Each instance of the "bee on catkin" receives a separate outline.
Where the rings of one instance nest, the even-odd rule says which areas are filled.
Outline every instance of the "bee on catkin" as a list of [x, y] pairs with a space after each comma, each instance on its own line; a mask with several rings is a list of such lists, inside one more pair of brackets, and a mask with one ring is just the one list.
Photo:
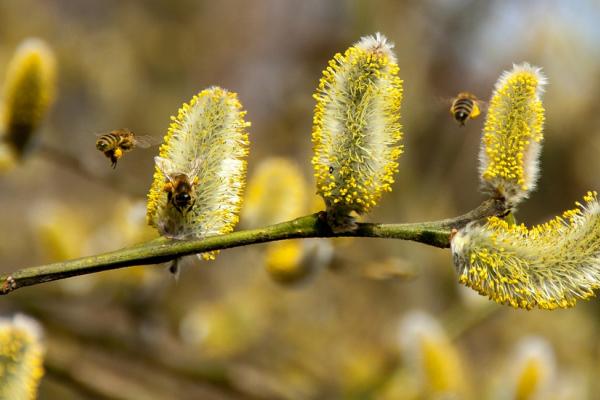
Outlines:
[[[246, 159], [249, 144], [246, 129], [250, 124], [244, 121], [245, 114], [236, 94], [217, 87], [212, 87], [201, 92], [181, 108], [171, 124], [159, 151], [159, 156], [155, 158], [156, 166], [153, 182], [148, 195], [147, 212], [147, 221], [164, 236], [177, 239], [199, 238], [231, 232], [238, 221], [246, 175]], [[206, 259], [212, 258], [214, 253], [201, 254]]]
[[489, 105], [483, 132], [479, 157], [480, 161], [479, 170], [482, 189], [498, 198], [504, 198], [509, 206], [515, 206], [528, 197], [530, 192], [535, 188], [539, 173], [539, 155], [543, 138], [544, 109], [542, 105], [541, 98], [546, 79], [539, 68], [525, 63], [513, 66], [512, 70], [504, 72], [496, 83], [493, 95]]
[[401, 138], [400, 109], [402, 97], [402, 82], [398, 76], [398, 70], [392, 44], [382, 35], [378, 33], [373, 36], [364, 37], [344, 53], [335, 55], [324, 72], [315, 95], [316, 102], [312, 136], [314, 155], [312, 159], [317, 186], [317, 193], [322, 196], [326, 204], [329, 223], [333, 230], [339, 231], [351, 228], [354, 223], [350, 213], [364, 214], [377, 204], [382, 194], [389, 191], [394, 180], [393, 176], [398, 170], [397, 160], [402, 152]]
[[125, 152], [129, 152], [135, 148], [149, 148], [153, 143], [153, 139], [148, 136], [142, 136], [134, 134], [134, 132], [128, 129], [123, 128], [111, 131], [111, 132], [99, 135], [96, 141], [96, 148], [106, 156], [111, 162], [112, 169], [116, 168], [117, 162], [123, 155]]
[[460, 126], [465, 126], [466, 119], [476, 119], [481, 113], [482, 103], [474, 94], [467, 92], [461, 92], [452, 100], [450, 108], [450, 113]]
[[167, 194], [167, 202], [178, 211], [180, 212], [182, 216], [192, 208], [196, 201], [195, 190], [199, 180], [198, 175], [198, 163], [193, 163], [189, 171], [184, 172], [177, 169], [169, 159], [159, 157], [155, 157], [155, 161], [156, 165], [161, 171], [166, 178], [163, 189]]

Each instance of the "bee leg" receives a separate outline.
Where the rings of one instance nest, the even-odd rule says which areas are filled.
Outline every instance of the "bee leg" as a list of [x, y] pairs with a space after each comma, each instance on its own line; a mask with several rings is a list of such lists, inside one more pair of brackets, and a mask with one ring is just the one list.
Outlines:
[[116, 168], [117, 160], [120, 159], [123, 153], [123, 151], [119, 148], [118, 148], [112, 153], [111, 157], [112, 165], [113, 169]]
[[188, 207], [186, 209], [186, 213], [190, 210], [191, 210], [195, 203], [195, 199], [194, 201], [192, 201]]
[[183, 216], [193, 207], [194, 203], [191, 203], [190, 205], [184, 208], [180, 207], [174, 205], [174, 206], [180, 213]]
[[173, 275], [176, 281], [178, 280], [180, 272], [179, 264], [180, 258], [175, 258], [170, 264], [168, 268], [169, 272]]
[[117, 161], [117, 158], [116, 158], [113, 150], [109, 150], [102, 153], [111, 161], [111, 165], [114, 169]]

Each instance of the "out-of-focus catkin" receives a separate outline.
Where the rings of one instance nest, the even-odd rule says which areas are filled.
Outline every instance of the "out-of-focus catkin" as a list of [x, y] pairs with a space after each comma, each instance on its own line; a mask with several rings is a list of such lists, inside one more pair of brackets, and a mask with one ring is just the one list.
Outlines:
[[568, 211], [548, 222], [528, 229], [523, 225], [512, 225], [499, 218], [490, 218], [484, 226], [469, 225], [453, 236], [451, 243], [454, 262], [460, 282], [499, 303], [529, 309], [535, 307], [546, 309], [573, 307], [578, 299], [589, 299], [600, 285], [600, 207], [595, 192], [589, 192], [584, 198], [585, 204], [576, 203], [578, 207]]
[[22, 315], [17, 315], [12, 318], [0, 318], [0, 399], [7, 399], [32, 400], [37, 398], [38, 385], [43, 375], [43, 361], [45, 349], [41, 341], [41, 328], [35, 320]]
[[[251, 125], [244, 120], [245, 114], [236, 94], [218, 87], [211, 87], [194, 96], [189, 103], [184, 104], [170, 126], [156, 160], [156, 168], [153, 182], [148, 195], [147, 212], [147, 222], [158, 230], [161, 235], [179, 239], [195, 237], [199, 238], [231, 232], [238, 221], [246, 175], [246, 160], [249, 144], [246, 128]], [[177, 192], [178, 184], [186, 180], [188, 190]], [[203, 258], [212, 258], [215, 253], [205, 253]], [[177, 193], [187, 193], [187, 197], [176, 197]]]
[[179, 331], [183, 342], [201, 351], [202, 356], [218, 360], [227, 360], [245, 351], [259, 339], [264, 338], [265, 330], [268, 326], [260, 295], [254, 293], [250, 295], [244, 291], [240, 292], [214, 304], [200, 304], [190, 307], [180, 322]]
[[316, 105], [314, 114], [312, 138], [314, 146], [313, 164], [318, 193], [325, 201], [330, 221], [334, 228], [345, 229], [350, 212], [365, 213], [375, 206], [383, 193], [391, 190], [395, 174], [398, 170], [398, 158], [402, 152], [400, 114], [402, 95], [402, 81], [398, 76], [398, 68], [392, 45], [384, 36], [378, 33], [373, 36], [364, 37], [343, 54], [336, 54], [324, 71], [315, 95]]
[[264, 159], [257, 167], [249, 181], [244, 206], [242, 211], [243, 223], [247, 226], [255, 227], [269, 225], [290, 220], [302, 216], [307, 210], [307, 185], [301, 171], [297, 165], [288, 159], [277, 157]]
[[84, 255], [84, 251], [86, 240], [89, 234], [89, 227], [82, 212], [71, 205], [56, 203], [44, 199], [31, 205], [28, 211], [28, 215], [33, 237], [33, 247], [46, 262], [53, 262], [80, 257]]
[[437, 321], [432, 317], [422, 312], [411, 312], [403, 319], [398, 334], [400, 346], [404, 353], [408, 368], [415, 373], [422, 398], [466, 398], [468, 394], [467, 382], [463, 362], [457, 349]]
[[514, 65], [512, 70], [504, 72], [496, 83], [494, 92], [490, 102], [482, 138], [480, 152], [480, 177], [482, 188], [496, 197], [505, 198], [509, 206], [515, 206], [528, 196], [531, 191], [535, 188], [539, 173], [539, 155], [543, 138], [544, 110], [541, 99], [546, 79], [539, 68], [524, 64]]
[[32, 140], [34, 134], [42, 121], [54, 99], [56, 80], [56, 63], [54, 54], [50, 47], [43, 41], [39, 39], [26, 39], [18, 48], [9, 65], [4, 85], [4, 92], [2, 116], [2, 132], [0, 141], [6, 149], [2, 153], [15, 153], [12, 157], [16, 159], [20, 158], [27, 149]]
[[507, 370], [497, 397], [498, 399], [537, 400], [545, 399], [549, 398], [556, 388], [557, 384], [556, 363], [553, 349], [547, 341], [540, 337], [527, 337], [520, 341], [514, 351], [512, 356], [507, 361]]
[[[307, 185], [301, 171], [297, 165], [291, 161], [284, 158], [273, 157], [264, 160], [259, 164], [249, 180], [246, 198], [242, 212], [242, 222], [247, 226], [264, 226], [286, 221], [302, 216], [308, 212], [308, 197]], [[331, 261], [330, 244], [326, 239], [322, 240], [291, 240], [274, 242], [266, 244], [264, 255], [264, 265], [267, 272], [272, 279], [283, 284], [296, 284], [304, 281], [316, 271], [320, 269]]]

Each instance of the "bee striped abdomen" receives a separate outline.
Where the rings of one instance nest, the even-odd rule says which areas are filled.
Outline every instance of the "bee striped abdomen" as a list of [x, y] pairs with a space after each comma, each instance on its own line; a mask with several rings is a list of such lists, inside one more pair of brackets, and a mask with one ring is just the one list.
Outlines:
[[108, 133], [99, 137], [96, 143], [96, 147], [101, 151], [105, 151], [108, 149], [114, 149], [118, 147], [121, 141], [121, 137], [112, 133]]
[[463, 127], [468, 117], [469, 118], [473, 119], [480, 115], [480, 111], [477, 98], [473, 95], [469, 93], [464, 92], [459, 94], [453, 101], [451, 106], [450, 111], [455, 120]]
[[453, 104], [452, 109], [454, 118], [462, 125], [464, 125], [464, 121], [468, 118], [473, 110], [474, 102], [470, 99], [457, 99]]

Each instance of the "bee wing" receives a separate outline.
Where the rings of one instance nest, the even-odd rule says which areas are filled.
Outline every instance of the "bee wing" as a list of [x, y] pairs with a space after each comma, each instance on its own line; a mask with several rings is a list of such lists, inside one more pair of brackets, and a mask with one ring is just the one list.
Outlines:
[[144, 148], [148, 148], [152, 146], [157, 145], [161, 143], [161, 139], [159, 139], [155, 137], [147, 135], [135, 135], [134, 138], [134, 142], [136, 147]]
[[455, 100], [455, 97], [447, 97], [439, 96], [435, 98], [436, 102], [439, 106], [440, 107], [445, 107], [451, 115], [452, 113], [452, 106]]
[[172, 176], [176, 174], [177, 172], [171, 160], [158, 156], [157, 155], [154, 159], [157, 167], [169, 180], [172, 180]]
[[487, 111], [489, 107], [489, 103], [485, 101], [478, 99], [476, 101], [482, 113]]
[[196, 158], [191, 164], [189, 169], [186, 173], [191, 182], [196, 177], [199, 175], [201, 162], [200, 158]]
[[453, 102], [456, 99], [452, 97], [437, 96], [435, 99], [437, 103], [450, 106]]

